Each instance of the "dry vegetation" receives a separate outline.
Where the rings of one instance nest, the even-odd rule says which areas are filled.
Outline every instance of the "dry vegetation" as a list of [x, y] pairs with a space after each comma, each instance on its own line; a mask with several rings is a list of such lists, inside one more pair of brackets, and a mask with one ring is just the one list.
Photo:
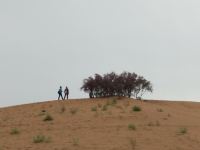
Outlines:
[[200, 144], [200, 103], [184, 102], [150, 101], [141, 101], [125, 98], [107, 98], [107, 99], [55, 101], [24, 105], [5, 108], [0, 108], [0, 150], [83, 150], [199, 150]]

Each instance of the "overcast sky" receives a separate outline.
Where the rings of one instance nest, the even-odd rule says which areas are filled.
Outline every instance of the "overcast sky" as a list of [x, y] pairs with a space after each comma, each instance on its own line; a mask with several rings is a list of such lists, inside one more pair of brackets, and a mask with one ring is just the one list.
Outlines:
[[33, 102], [57, 99], [57, 91], [60, 85], [64, 86], [68, 85], [70, 92], [70, 98], [81, 98], [89, 96], [80, 90], [83, 79], [95, 73], [103, 74], [113, 71], [120, 73], [123, 71], [136, 72], [152, 82], [154, 87], [154, 93], [150, 95], [146, 95], [146, 98], [155, 99], [189, 100], [194, 101], [200, 100], [200, 18], [200, 0], [101, 0], [34, 0], [30, 1], [26, 0], [0, 0], [0, 107]]

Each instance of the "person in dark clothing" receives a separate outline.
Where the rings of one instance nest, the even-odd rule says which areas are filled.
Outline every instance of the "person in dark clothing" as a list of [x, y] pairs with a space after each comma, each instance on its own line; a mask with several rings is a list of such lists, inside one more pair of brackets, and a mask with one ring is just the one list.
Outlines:
[[65, 93], [64, 98], [65, 100], [67, 95], [67, 100], [68, 98], [69, 94], [69, 90], [67, 86], [66, 87], [64, 91], [64, 95]]
[[59, 101], [60, 97], [61, 97], [63, 101], [62, 91], [62, 87], [61, 85], [58, 91], [58, 96], [59, 94], [58, 99]]

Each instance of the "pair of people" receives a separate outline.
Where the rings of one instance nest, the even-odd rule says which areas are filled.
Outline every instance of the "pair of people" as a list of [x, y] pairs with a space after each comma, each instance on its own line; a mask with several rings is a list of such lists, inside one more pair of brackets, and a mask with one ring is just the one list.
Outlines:
[[62, 94], [63, 90], [62, 92], [62, 87], [61, 85], [58, 91], [58, 96], [59, 94], [58, 99], [58, 101], [61, 97], [63, 101], [64, 100], [65, 100], [67, 96], [67, 100], [69, 95], [69, 90], [67, 86], [66, 87], [64, 91], [64, 99]]

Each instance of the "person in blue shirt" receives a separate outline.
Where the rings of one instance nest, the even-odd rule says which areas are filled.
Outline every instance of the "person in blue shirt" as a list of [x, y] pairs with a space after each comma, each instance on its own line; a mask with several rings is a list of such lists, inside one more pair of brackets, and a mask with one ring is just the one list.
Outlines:
[[61, 97], [63, 101], [62, 91], [62, 87], [61, 85], [58, 91], [58, 96], [59, 94], [58, 99], [59, 101], [60, 97]]

